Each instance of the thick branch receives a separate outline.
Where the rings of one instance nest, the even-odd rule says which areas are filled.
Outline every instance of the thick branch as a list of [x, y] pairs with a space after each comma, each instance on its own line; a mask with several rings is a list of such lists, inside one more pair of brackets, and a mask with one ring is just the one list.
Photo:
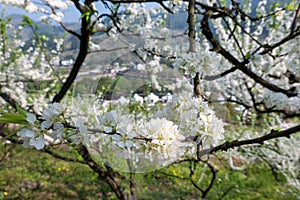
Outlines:
[[74, 4], [77, 9], [82, 13], [84, 12], [84, 6], [82, 6], [79, 2], [79, 0], [71, 0]]
[[189, 52], [195, 52], [196, 50], [195, 38], [196, 38], [195, 21], [195, 0], [189, 0], [188, 9], [188, 24], [189, 30], [188, 34], [189, 38]]
[[128, 199], [123, 189], [115, 179], [112, 174], [100, 167], [99, 164], [94, 161], [90, 155], [86, 147], [82, 145], [79, 145], [77, 151], [78, 149], [79, 154], [82, 156], [85, 161], [93, 171], [97, 173], [101, 179], [105, 180], [116, 195], [118, 199], [124, 200]]
[[88, 53], [88, 50], [90, 38], [92, 33], [89, 27], [89, 22], [85, 19], [87, 18], [82, 18], [81, 29], [80, 49], [75, 62], [71, 71], [67, 79], [60, 90], [58, 94], [54, 97], [53, 102], [60, 102], [66, 94], [75, 80], [80, 69]]
[[296, 11], [294, 19], [290, 29], [290, 34], [292, 35], [298, 22], [299, 20], [300, 22], [300, 4], [299, 2], [298, 7]]
[[200, 72], [197, 72], [194, 78], [194, 96], [197, 98], [202, 98], [206, 99], [205, 98], [201, 90], [200, 84], [199, 73]]

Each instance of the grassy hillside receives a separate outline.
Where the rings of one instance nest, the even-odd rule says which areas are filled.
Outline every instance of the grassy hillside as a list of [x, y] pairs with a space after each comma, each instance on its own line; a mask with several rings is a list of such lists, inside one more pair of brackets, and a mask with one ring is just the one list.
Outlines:
[[[0, 199], [41, 199], [45, 200], [50, 199], [116, 199], [106, 183], [98, 179], [96, 174], [89, 168], [82, 164], [67, 162], [56, 159], [49, 155], [32, 149], [25, 149], [20, 146], [0, 146]], [[284, 180], [281, 176], [280, 181], [276, 181], [272, 174], [271, 170], [262, 164], [258, 164], [245, 170], [239, 172], [226, 169], [220, 165], [216, 164], [218, 171], [216, 181], [206, 199], [244, 200], [257, 199], [276, 199], [280, 200], [289, 199], [297, 199], [295, 191], [285, 184]], [[185, 164], [180, 164], [154, 172], [136, 175], [136, 180], [138, 199], [200, 199], [200, 192], [195, 189], [187, 178], [189, 177], [189, 166]], [[56, 150], [60, 153], [67, 150], [64, 154], [73, 157], [77, 155], [66, 147]], [[209, 183], [210, 175], [206, 174], [198, 184], [204, 187]], [[197, 183], [200, 173], [203, 169], [200, 164], [194, 178]], [[5, 157], [5, 151], [9, 153]]]

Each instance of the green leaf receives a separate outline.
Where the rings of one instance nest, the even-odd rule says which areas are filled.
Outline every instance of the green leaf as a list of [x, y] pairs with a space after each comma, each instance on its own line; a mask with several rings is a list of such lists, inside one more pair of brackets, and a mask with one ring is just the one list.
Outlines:
[[89, 24], [90, 20], [92, 14], [91, 11], [88, 10], [84, 12], [83, 13], [81, 17], [81, 19], [85, 18], [85, 19]]
[[21, 124], [27, 124], [26, 117], [18, 115], [19, 114], [6, 113], [2, 113], [0, 117], [0, 123], [6, 123]]
[[16, 103], [16, 108], [19, 115], [26, 118], [27, 114], [26, 110], [22, 108], [17, 104]]
[[23, 16], [23, 19], [21, 24], [24, 25], [33, 26], [33, 21], [27, 16]]
[[250, 55], [250, 51], [248, 51], [245, 56], [246, 59], [249, 59], [251, 54]]
[[293, 2], [292, 0], [289, 4], [285, 5], [285, 9], [289, 10], [290, 11], [294, 11], [296, 8], [294, 0]]

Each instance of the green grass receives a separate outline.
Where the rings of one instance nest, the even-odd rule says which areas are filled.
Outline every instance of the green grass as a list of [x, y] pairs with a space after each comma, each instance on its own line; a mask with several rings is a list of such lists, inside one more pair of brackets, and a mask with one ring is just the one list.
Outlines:
[[[106, 199], [116, 199], [106, 183], [98, 179], [96, 174], [88, 167], [81, 164], [66, 162], [56, 159], [49, 155], [32, 149], [25, 149], [20, 146], [17, 146], [6, 159], [0, 163], [0, 199]], [[260, 163], [246, 170], [238, 172], [219, 167], [216, 181], [206, 199], [244, 200], [257, 199], [276, 199], [281, 200], [287, 199], [292, 200], [300, 196], [295, 190], [285, 184], [284, 178], [281, 178], [279, 182], [275, 180], [270, 169]], [[154, 172], [141, 174], [137, 174], [135, 180], [138, 199], [200, 199], [201, 193], [191, 185], [189, 178], [189, 166], [186, 162], [185, 164], [178, 164], [162, 169], [158, 172]], [[203, 188], [209, 184], [211, 174], [207, 173], [198, 184]], [[203, 169], [200, 163], [195, 172], [194, 179], [197, 182]], [[8, 147], [7, 147], [0, 146], [0, 160]], [[76, 156], [72, 151], [68, 151], [68, 156]], [[172, 176], [166, 176], [167, 173]]]

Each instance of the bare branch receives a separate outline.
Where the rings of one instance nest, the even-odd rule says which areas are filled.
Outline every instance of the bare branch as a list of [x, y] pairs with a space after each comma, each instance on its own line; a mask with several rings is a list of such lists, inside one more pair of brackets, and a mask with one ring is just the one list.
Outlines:
[[156, 1], [168, 12], [174, 14], [173, 11], [164, 4], [163, 1]]
[[290, 34], [292, 35], [298, 22], [300, 21], [300, 4], [299, 2], [298, 7], [296, 11], [295, 16], [290, 29]]
[[44, 148], [46, 149], [42, 149], [41, 151], [46, 153], [50, 155], [55, 158], [68, 162], [72, 162], [77, 163], [86, 164], [86, 162], [78, 160], [79, 159], [74, 159], [62, 156], [52, 151], [48, 148]]
[[195, 0], [189, 0], [188, 11], [188, 24], [189, 30], [188, 34], [189, 38], [189, 52], [195, 52], [196, 50], [196, 45], [195, 41], [196, 37], [195, 20]]
[[236, 58], [229, 52], [224, 49], [213, 35], [213, 34], [210, 28], [208, 20], [212, 16], [214, 12], [211, 10], [207, 10], [201, 22], [201, 28], [202, 32], [208, 40], [209, 40], [213, 47], [213, 51], [214, 51], [220, 54], [235, 66], [241, 71], [248, 76], [258, 83], [267, 88], [275, 92], [280, 92], [287, 95], [288, 97], [297, 96], [297, 93], [295, 92], [295, 88], [293, 87], [287, 90], [277, 86], [277, 85], [271, 83], [262, 78], [245, 66], [249, 62], [246, 58], [245, 60], [241, 62]]
[[84, 145], [79, 145], [77, 148], [77, 149], [79, 153], [83, 158], [87, 164], [92, 170], [98, 174], [101, 179], [105, 180], [116, 195], [118, 199], [122, 200], [126, 200], [127, 198], [127, 196], [124, 190], [111, 174], [113, 172], [110, 172], [103, 169], [105, 168], [100, 167], [98, 163], [92, 159], [87, 149]]
[[211, 149], [206, 149], [200, 152], [198, 156], [201, 157], [215, 152], [222, 151], [227, 151], [227, 150], [232, 148], [246, 145], [257, 144], [261, 144], [261, 145], [266, 141], [271, 140], [277, 138], [285, 137], [290, 138], [290, 135], [300, 132], [300, 124], [298, 125], [293, 127], [282, 131], [271, 130], [270, 133], [260, 137], [252, 139], [247, 140], [243, 140], [239, 141], [240, 140], [235, 140], [231, 142], [228, 142], [228, 141], [222, 144], [215, 147], [209, 148]]
[[295, 32], [291, 32], [294, 34], [290, 34], [286, 37], [272, 45], [268, 45], [268, 44], [263, 45], [263, 48], [266, 49], [258, 54], [262, 55], [266, 54], [270, 52], [274, 49], [289, 41], [294, 38], [300, 35], [300, 29]]
[[64, 30], [69, 33], [75, 36], [79, 39], [81, 39], [81, 35], [70, 29], [62, 22], [59, 22], [59, 23]]
[[237, 67], [233, 67], [219, 74], [215, 75], [208, 75], [203, 78], [204, 80], [211, 81], [218, 79], [227, 75], [228, 74], [229, 74], [237, 70], [239, 68]]
[[85, 59], [88, 54], [88, 49], [89, 43], [91, 36], [92, 33], [90, 29], [89, 28], [89, 22], [85, 19], [87, 18], [82, 18], [81, 25], [81, 35], [79, 51], [76, 59], [72, 69], [67, 79], [61, 88], [58, 94], [57, 93], [53, 99], [53, 102], [60, 102], [66, 94], [71, 86], [75, 80], [80, 69]]
[[[17, 106], [17, 102], [6, 93], [3, 92], [0, 92], [0, 97], [3, 99], [11, 106], [16, 110]], [[1, 91], [1, 87], [2, 87], [0, 84], [0, 91]]]

